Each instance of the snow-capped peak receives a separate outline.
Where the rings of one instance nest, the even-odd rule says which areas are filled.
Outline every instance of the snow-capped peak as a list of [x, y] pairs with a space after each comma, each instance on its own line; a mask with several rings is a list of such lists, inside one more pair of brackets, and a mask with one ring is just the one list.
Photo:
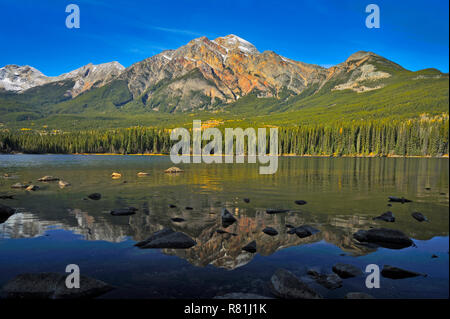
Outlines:
[[233, 49], [237, 49], [244, 53], [255, 54], [259, 53], [255, 46], [246, 40], [237, 36], [233, 34], [231, 34], [224, 37], [220, 37], [212, 41], [226, 48], [231, 50]]

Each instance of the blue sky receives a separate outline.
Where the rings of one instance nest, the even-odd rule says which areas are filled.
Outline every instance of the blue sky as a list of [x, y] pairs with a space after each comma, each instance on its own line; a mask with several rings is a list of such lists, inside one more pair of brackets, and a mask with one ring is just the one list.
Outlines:
[[[229, 34], [235, 34], [253, 43], [260, 51], [272, 50], [291, 59], [328, 66], [342, 62], [351, 54], [360, 50], [372, 51], [394, 61], [411, 70], [433, 67], [447, 73], [449, 69], [449, 2], [444, 0], [411, 1], [371, 0], [296, 0], [290, 1], [238, 0], [183, 0], [167, 0], [163, 1], [145, 0], [70, 0], [0, 0], [0, 67], [7, 64], [32, 65], [48, 76], [59, 75], [91, 62], [95, 64], [116, 61], [127, 66], [167, 49], [176, 49], [194, 38], [204, 35], [211, 39]], [[365, 7], [371, 3], [377, 4], [381, 11], [381, 29], [369, 29], [365, 27]], [[65, 22], [67, 15], [64, 8], [71, 3], [78, 4], [81, 12], [81, 29], [66, 29]]]

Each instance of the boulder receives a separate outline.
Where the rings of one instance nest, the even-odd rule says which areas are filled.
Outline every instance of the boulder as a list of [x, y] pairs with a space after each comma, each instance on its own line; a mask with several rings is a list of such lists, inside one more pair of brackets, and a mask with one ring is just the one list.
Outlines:
[[285, 213], [289, 212], [289, 210], [283, 209], [267, 209], [266, 212], [268, 214], [274, 214]]
[[290, 272], [286, 270], [282, 269], [278, 269], [272, 276], [269, 283], [269, 286], [271, 293], [280, 298], [291, 299], [321, 299], [322, 297], [314, 290]]
[[134, 215], [138, 209], [133, 207], [125, 207], [127, 208], [122, 208], [114, 210], [113, 210], [109, 213], [114, 216], [125, 216]]
[[403, 204], [404, 203], [412, 202], [412, 201], [407, 199], [403, 197], [400, 198], [392, 196], [390, 196], [388, 197], [390, 202], [399, 202]]
[[28, 187], [30, 185], [23, 184], [19, 182], [14, 184], [11, 187], [11, 188], [16, 189], [23, 189]]
[[38, 179], [39, 182], [46, 182], [59, 181], [59, 178], [51, 176], [45, 176], [43, 177]]
[[184, 171], [177, 167], [171, 167], [167, 169], [163, 172], [171, 174], [174, 173], [180, 173]]
[[151, 175], [150, 174], [146, 172], [138, 172], [137, 175], [139, 177], [143, 177]]
[[425, 217], [422, 213], [418, 212], [414, 212], [410, 215], [419, 222], [428, 221], [427, 217]]
[[3, 292], [6, 294], [7, 298], [13, 298], [48, 299], [77, 299], [94, 298], [104, 294], [114, 289], [115, 288], [101, 281], [82, 275], [80, 277], [80, 287], [70, 289], [66, 287], [65, 281], [68, 274], [50, 273], [33, 273], [31, 274], [22, 274], [17, 276], [3, 286]]
[[263, 232], [268, 235], [273, 236], [274, 236], [278, 235], [278, 231], [275, 229], [271, 227], [267, 227], [262, 230], [262, 232]]
[[184, 249], [191, 248], [197, 244], [194, 240], [185, 234], [180, 232], [176, 232], [170, 229], [164, 229], [154, 233], [149, 238], [134, 245], [142, 249], [157, 248], [161, 248]]
[[184, 208], [187, 210], [193, 210], [193, 207], [190, 207], [188, 206]]
[[249, 198], [245, 198], [242, 200], [246, 203], [249, 203], [250, 201], [250, 199]]
[[361, 270], [357, 267], [351, 264], [337, 263], [332, 268], [333, 272], [337, 274], [340, 277], [344, 279], [359, 276], [363, 274]]
[[184, 222], [186, 220], [182, 218], [172, 218], [170, 219], [174, 222], [179, 222], [177, 223], [181, 222]]
[[88, 198], [92, 200], [100, 200], [102, 196], [101, 195], [100, 193], [93, 193], [89, 195], [88, 194]]
[[318, 270], [314, 269], [309, 269], [307, 272], [317, 283], [323, 286], [328, 289], [336, 289], [342, 287], [342, 280], [339, 276], [334, 273], [326, 274], [321, 274]]
[[171, 208], [176, 208], [177, 206], [173, 204], [169, 204], [168, 207]]
[[303, 200], [297, 200], [296, 199], [295, 204], [299, 205], [303, 205], [307, 204], [307, 202]]
[[346, 294], [345, 299], [375, 299], [374, 297], [368, 294], [361, 292], [351, 292]]
[[379, 216], [373, 218], [373, 220], [381, 220], [387, 222], [395, 222], [395, 218], [392, 212], [389, 211], [384, 213]]
[[384, 265], [381, 274], [384, 277], [392, 279], [400, 279], [413, 277], [422, 276], [428, 276], [425, 274], [423, 274], [407, 270], [392, 266], [388, 265]]
[[58, 184], [60, 188], [64, 188], [72, 185], [68, 182], [61, 180], [58, 182]]
[[355, 239], [362, 243], [370, 243], [375, 244], [382, 247], [394, 249], [400, 249], [408, 247], [414, 245], [413, 241], [402, 232], [398, 230], [382, 228], [375, 228], [367, 230], [360, 230], [353, 235]]
[[256, 253], [257, 250], [256, 241], [253, 241], [251, 242], [242, 248], [242, 250], [246, 251], [250, 253]]
[[222, 222], [222, 226], [225, 228], [229, 227], [232, 224], [237, 221], [235, 217], [225, 208], [223, 208], [221, 214]]
[[122, 177], [122, 174], [121, 173], [113, 172], [111, 175], [112, 178], [117, 179]]
[[291, 234], [295, 234], [300, 238], [305, 238], [310, 236], [314, 234], [319, 232], [319, 230], [311, 226], [307, 225], [303, 225], [298, 227], [292, 228], [286, 233]]
[[25, 189], [28, 191], [35, 191], [39, 189], [40, 188], [36, 185], [30, 185]]

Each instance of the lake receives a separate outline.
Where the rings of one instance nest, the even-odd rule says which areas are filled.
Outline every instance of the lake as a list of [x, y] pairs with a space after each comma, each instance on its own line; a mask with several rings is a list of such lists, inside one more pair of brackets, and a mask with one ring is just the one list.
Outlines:
[[[178, 174], [165, 174], [164, 170], [173, 165], [168, 156], [4, 155], [0, 156], [0, 195], [15, 195], [15, 199], [0, 199], [0, 204], [17, 208], [17, 213], [0, 225], [0, 286], [20, 273], [39, 272], [64, 272], [67, 264], [78, 264], [82, 273], [113, 285], [117, 288], [99, 298], [210, 298], [232, 292], [249, 292], [269, 296], [267, 282], [278, 267], [289, 270], [327, 298], [342, 298], [349, 292], [366, 292], [377, 298], [449, 298], [449, 159], [411, 158], [318, 158], [280, 157], [278, 173], [271, 175], [259, 175], [258, 164], [177, 164], [185, 172]], [[308, 269], [317, 268], [328, 274], [337, 262], [357, 265], [363, 272], [368, 264], [396, 266], [429, 275], [397, 280], [381, 277], [379, 289], [368, 289], [365, 285], [366, 275], [343, 280], [342, 288], [330, 290], [319, 285], [306, 274]], [[352, 237], [356, 230], [384, 227], [400, 230], [413, 239], [416, 246], [398, 250], [361, 245]], [[185, 233], [196, 241], [197, 245], [188, 249], [139, 249], [133, 245], [165, 227]], [[287, 234], [286, 223], [298, 226], [308, 224], [321, 231], [306, 238]], [[225, 230], [238, 235], [220, 234], [214, 231], [222, 229], [221, 208], [227, 208], [239, 220]], [[139, 209], [134, 216], [111, 216], [110, 210], [129, 206]], [[56, 182], [36, 182], [43, 175], [52, 175], [69, 182], [71, 186], [61, 189]], [[34, 192], [10, 188], [16, 182], [36, 184], [41, 188]], [[397, 219], [393, 224], [372, 218], [391, 210]], [[406, 197], [413, 203], [394, 203], [388, 208], [388, 196]], [[257, 244], [257, 254], [242, 252], [242, 247], [254, 240]], [[420, 223], [410, 216], [415, 211], [423, 213], [430, 221]], [[273, 237], [261, 232], [268, 225], [280, 233]], [[288, 213], [266, 214], [268, 208], [287, 209]], [[98, 202], [86, 198], [93, 192], [101, 193], [102, 197]], [[111, 179], [111, 172], [121, 172], [122, 178]], [[295, 205], [294, 200], [306, 200], [306, 205]], [[172, 222], [175, 216], [186, 220], [180, 223]], [[141, 171], [150, 174], [144, 177], [136, 176]]]

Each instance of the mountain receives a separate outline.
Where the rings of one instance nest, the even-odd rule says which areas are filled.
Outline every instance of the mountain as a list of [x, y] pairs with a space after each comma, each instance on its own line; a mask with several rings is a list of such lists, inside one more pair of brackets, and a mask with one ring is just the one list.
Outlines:
[[[416, 115], [425, 112], [436, 114], [445, 112], [448, 107], [448, 75], [433, 69], [412, 72], [389, 60], [372, 52], [360, 51], [353, 54], [345, 61], [335, 66], [328, 68], [292, 60], [271, 51], [259, 52], [257, 48], [249, 42], [235, 35], [230, 35], [212, 40], [205, 37], [198, 38], [175, 50], [167, 50], [125, 68], [116, 62], [95, 65], [89, 64], [74, 71], [55, 77], [47, 77], [33, 67], [8, 65], [0, 69], [0, 114], [6, 123], [44, 119], [67, 119], [69, 115], [122, 121], [126, 117], [138, 116], [151, 117], [147, 122], [157, 123], [168, 114], [209, 111], [231, 113], [237, 116], [252, 115], [256, 110], [261, 115], [275, 114], [280, 121], [292, 121], [292, 117], [285, 118], [281, 114], [300, 111], [321, 114], [317, 107], [326, 107], [325, 112], [331, 116], [341, 112], [350, 114], [361, 109], [383, 112]], [[139, 120], [128, 120], [128, 125], [139, 124]], [[331, 111], [330, 106], [337, 106]]]

